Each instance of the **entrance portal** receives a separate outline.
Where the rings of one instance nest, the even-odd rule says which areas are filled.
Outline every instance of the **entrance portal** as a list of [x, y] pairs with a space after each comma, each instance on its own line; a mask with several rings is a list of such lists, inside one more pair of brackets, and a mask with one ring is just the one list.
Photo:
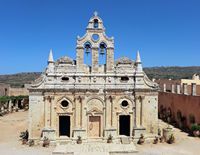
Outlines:
[[100, 131], [101, 125], [100, 120], [100, 116], [89, 116], [89, 121], [88, 132], [88, 136], [91, 137], [100, 137]]
[[70, 137], [70, 116], [59, 116], [59, 135], [62, 136], [66, 136]]
[[131, 136], [130, 135], [130, 116], [128, 115], [122, 115], [120, 116], [119, 117], [119, 135]]

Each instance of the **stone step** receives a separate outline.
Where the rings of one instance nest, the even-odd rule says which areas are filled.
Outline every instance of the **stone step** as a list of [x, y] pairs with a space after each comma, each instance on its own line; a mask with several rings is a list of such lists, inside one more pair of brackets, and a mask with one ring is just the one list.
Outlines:
[[58, 145], [52, 153], [52, 155], [92, 155], [93, 154], [98, 155], [124, 155], [126, 154], [131, 155], [137, 152], [137, 151], [134, 144], [116, 144], [110, 143], [112, 144], [102, 143], [95, 143], [95, 142], [93, 143], [75, 144]]
[[98, 155], [109, 155], [109, 153], [107, 152], [74, 152], [74, 155], [95, 155], [93, 154]]

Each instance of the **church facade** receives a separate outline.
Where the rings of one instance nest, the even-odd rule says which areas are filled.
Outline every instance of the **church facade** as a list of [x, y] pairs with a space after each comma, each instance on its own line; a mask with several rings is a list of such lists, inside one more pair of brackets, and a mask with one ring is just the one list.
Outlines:
[[[86, 29], [86, 34], [82, 37], [77, 36], [76, 55], [76, 61], [66, 56], [62, 57], [55, 62], [53, 58], [52, 49], [49, 53], [48, 65], [41, 77], [34, 82], [29, 90], [30, 94], [29, 99], [29, 134], [30, 139], [39, 140], [44, 137], [48, 137], [52, 141], [63, 141], [61, 140], [71, 141], [75, 140], [79, 135], [83, 140], [98, 139], [106, 140], [110, 134], [115, 139], [119, 139], [120, 136], [126, 136], [132, 139], [138, 138], [142, 132], [146, 137], [158, 133], [158, 85], [149, 79], [143, 70], [139, 52], [137, 52], [135, 61], [125, 57], [114, 60], [114, 37], [109, 38], [106, 34], [102, 19], [95, 13], [91, 18]], [[88, 57], [91, 63], [85, 62]], [[102, 58], [106, 62], [102, 63]]]

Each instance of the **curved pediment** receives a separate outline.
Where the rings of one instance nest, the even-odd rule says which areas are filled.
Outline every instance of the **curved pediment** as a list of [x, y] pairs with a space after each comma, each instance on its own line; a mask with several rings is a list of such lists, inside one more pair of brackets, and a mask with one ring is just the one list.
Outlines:
[[56, 61], [57, 66], [59, 64], [69, 64], [73, 65], [74, 63], [73, 59], [69, 58], [71, 57], [63, 56], [65, 57], [62, 57]]
[[131, 64], [129, 65], [134, 64], [134, 61], [130, 59], [127, 57], [122, 57], [118, 59], [115, 61], [115, 63], [116, 65], [121, 64]]

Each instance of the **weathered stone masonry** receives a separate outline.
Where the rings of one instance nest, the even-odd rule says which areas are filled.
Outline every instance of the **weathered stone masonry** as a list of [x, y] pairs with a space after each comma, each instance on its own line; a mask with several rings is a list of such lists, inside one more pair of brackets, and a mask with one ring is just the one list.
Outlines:
[[[53, 141], [77, 139], [77, 136], [81, 136], [84, 140], [95, 139], [107, 139], [110, 133], [116, 139], [123, 135], [133, 138], [138, 138], [141, 133], [147, 134], [157, 134], [158, 124], [158, 85], [148, 79], [142, 68], [142, 63], [138, 51], [136, 61], [130, 60], [129, 58], [123, 57], [114, 62], [114, 37], [110, 38], [106, 36], [104, 27], [101, 18], [95, 13], [89, 22], [86, 33], [83, 37], [77, 37], [76, 56], [76, 61], [66, 56], [54, 61], [52, 51], [50, 51], [47, 69], [38, 80], [34, 83], [30, 89], [30, 101], [29, 124], [30, 139], [35, 139], [39, 140], [43, 137], [46, 136]], [[83, 63], [86, 55], [91, 54], [92, 60], [91, 66]], [[106, 60], [105, 65], [99, 65], [100, 56], [106, 56]]]

